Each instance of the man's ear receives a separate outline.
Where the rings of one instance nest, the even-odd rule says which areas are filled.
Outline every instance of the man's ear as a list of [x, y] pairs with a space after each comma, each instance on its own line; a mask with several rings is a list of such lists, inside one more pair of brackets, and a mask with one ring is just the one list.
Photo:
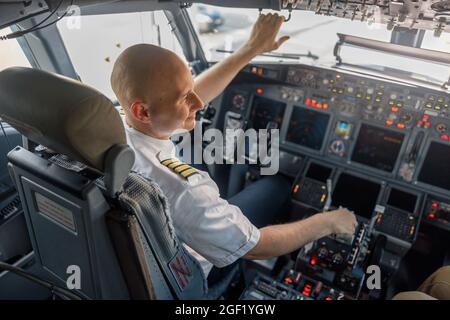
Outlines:
[[136, 119], [141, 122], [145, 123], [149, 123], [150, 121], [149, 106], [141, 100], [137, 100], [131, 105], [130, 110], [135, 119]]

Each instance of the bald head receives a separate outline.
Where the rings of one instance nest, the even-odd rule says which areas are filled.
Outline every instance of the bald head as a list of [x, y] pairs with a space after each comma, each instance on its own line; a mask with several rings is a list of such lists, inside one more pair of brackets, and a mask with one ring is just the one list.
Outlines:
[[191, 130], [195, 124], [195, 113], [203, 107], [204, 103], [194, 90], [194, 82], [190, 71], [186, 64], [173, 52], [159, 47], [147, 44], [139, 44], [126, 49], [118, 58], [115, 63], [111, 77], [112, 88], [125, 111], [127, 124], [143, 133], [157, 138], [166, 139], [175, 131], [179, 129]]
[[111, 77], [111, 82], [112, 88], [122, 106], [126, 110], [137, 100], [141, 100], [146, 103], [151, 104], [163, 99], [165, 95], [169, 94], [172, 87], [177, 76], [184, 73], [189, 72], [189, 70], [185, 64], [175, 53], [160, 47], [148, 44], [139, 44], [128, 48], [119, 56], [114, 65]]

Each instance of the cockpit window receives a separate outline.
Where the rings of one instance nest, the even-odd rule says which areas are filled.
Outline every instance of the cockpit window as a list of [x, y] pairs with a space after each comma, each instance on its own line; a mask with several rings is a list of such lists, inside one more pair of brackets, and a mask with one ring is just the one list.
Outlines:
[[172, 32], [163, 11], [150, 12], [81, 16], [79, 21], [73, 21], [70, 17], [62, 19], [57, 25], [65, 44], [68, 53], [76, 71], [82, 82], [92, 86], [116, 102], [117, 100], [110, 85], [110, 77], [114, 63], [120, 53], [128, 47], [140, 43], [146, 43], [159, 45], [175, 52], [184, 59], [183, 51], [178, 41]]
[[[30, 64], [25, 55], [22, 49], [18, 43], [16, 39], [9, 39], [11, 40], [2, 41], [0, 47], [0, 71], [1, 71], [9, 67], [17, 66], [26, 67], [30, 67]], [[5, 28], [0, 31], [0, 36], [6, 35], [11, 33], [11, 28]]]
[[[318, 15], [310, 11], [293, 10], [291, 19], [282, 26], [280, 35], [289, 35], [290, 39], [279, 48], [275, 53], [288, 54], [294, 54], [290, 57], [280, 57], [258, 56], [253, 61], [278, 61], [318, 65], [333, 65], [336, 61], [333, 50], [338, 38], [337, 33], [346, 34], [386, 42], [390, 42], [392, 32], [387, 30], [387, 26], [377, 23], [377, 12], [373, 13], [372, 18], [363, 22], [323, 15]], [[189, 10], [193, 22], [208, 60], [213, 61], [223, 60], [230, 52], [239, 48], [249, 36], [252, 26], [259, 14], [258, 9], [227, 8], [198, 4], [194, 4]], [[341, 52], [346, 62], [361, 65], [370, 65], [378, 67], [387, 67], [410, 72], [416, 74], [427, 72], [427, 77], [444, 81], [448, 79], [448, 68], [444, 68], [440, 65], [432, 67], [420, 61], [391, 55], [387, 59], [385, 54], [375, 54], [366, 50], [345, 49]], [[450, 34], [444, 33], [439, 37], [434, 37], [433, 31], [425, 31], [422, 48], [446, 52], [450, 52]], [[309, 53], [319, 58], [315, 60], [303, 57], [295, 58], [295, 56]], [[277, 12], [287, 16], [287, 11]], [[270, 12], [264, 9], [263, 13]]]

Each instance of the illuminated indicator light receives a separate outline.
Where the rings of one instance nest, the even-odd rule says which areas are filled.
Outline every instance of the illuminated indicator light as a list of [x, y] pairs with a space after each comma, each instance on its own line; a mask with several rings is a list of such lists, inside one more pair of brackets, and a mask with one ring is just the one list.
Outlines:
[[307, 98], [305, 102], [305, 103], [307, 106], [311, 105], [311, 99]]
[[311, 265], [313, 266], [317, 264], [317, 258], [315, 257], [311, 257], [310, 262]]
[[329, 105], [327, 104], [323, 104], [323, 109], [328, 109], [329, 107]]
[[316, 100], [312, 100], [311, 103], [312, 106], [315, 107], [317, 103], [317, 101]]
[[423, 125], [423, 121], [421, 120], [419, 120], [418, 123], [418, 125]]
[[325, 300], [329, 301], [334, 300], [330, 297], [326, 297]]
[[312, 287], [312, 286], [308, 284], [309, 285], [305, 285], [305, 286], [302, 293], [304, 294], [302, 295], [309, 296], [310, 296], [311, 291]]
[[389, 101], [389, 105], [394, 105], [394, 102], [393, 101]]
[[391, 108], [392, 112], [398, 112], [399, 110], [399, 108], [397, 107], [393, 107]]
[[294, 188], [294, 193], [297, 193], [299, 189], [299, 185], [296, 185]]
[[441, 107], [439, 106], [435, 106], [435, 110], [441, 110]]
[[426, 120], [427, 120], [431, 117], [428, 115], [423, 115], [423, 119]]
[[402, 104], [401, 103], [397, 103], [397, 107], [402, 107]]
[[443, 136], [442, 134], [440, 138], [443, 140], [450, 140], [450, 136], [443, 134]]
[[405, 125], [401, 123], [398, 123], [397, 126], [398, 128], [403, 129], [405, 128]]
[[392, 120], [388, 120], [387, 119], [386, 124], [390, 126], [393, 125], [393, 121]]
[[288, 284], [292, 284], [293, 282], [293, 280], [291, 278], [287, 277], [284, 279], [284, 282]]
[[433, 202], [431, 206], [433, 207], [431, 208], [437, 208], [438, 207], [438, 203]]
[[425, 126], [428, 127], [432, 124], [431, 123], [427, 121], [426, 123], [425, 121]]
[[337, 79], [341, 78], [341, 77], [338, 73], [336, 76]]
[[323, 107], [324, 106], [320, 103], [317, 103], [316, 107], [319, 109], [322, 109]]
[[429, 219], [435, 219], [436, 217], [437, 216], [433, 213], [429, 213], [428, 216]]
[[264, 92], [265, 91], [261, 88], [259, 88], [255, 91], [259, 94], [263, 94]]
[[382, 216], [380, 215], [377, 219], [377, 224], [380, 224], [382, 220]]

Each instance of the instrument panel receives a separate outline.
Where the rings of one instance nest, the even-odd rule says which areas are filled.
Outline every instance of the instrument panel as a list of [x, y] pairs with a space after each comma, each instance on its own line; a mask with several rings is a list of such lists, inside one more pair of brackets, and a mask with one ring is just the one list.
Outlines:
[[[352, 180], [354, 185], [359, 185], [351, 175], [362, 176], [364, 180], [355, 191], [358, 195], [367, 187], [376, 197], [374, 205], [379, 204], [378, 196], [392, 189], [395, 196], [384, 195], [383, 205], [394, 210], [395, 199], [416, 199], [416, 203], [437, 203], [443, 199], [442, 207], [446, 208], [450, 198], [450, 98], [447, 92], [363, 76], [333, 69], [296, 65], [277, 65], [257, 66], [253, 65], [246, 68], [243, 73], [247, 74], [246, 80], [229, 86], [222, 99], [220, 107], [222, 118], [227, 114], [233, 114], [241, 118], [246, 127], [255, 129], [274, 128], [280, 129], [280, 163], [280, 170], [292, 174], [290, 159], [303, 159], [303, 169], [312, 161], [324, 165], [329, 165], [335, 178], [333, 185], [334, 191], [339, 190], [339, 179]], [[447, 214], [435, 215], [431, 204], [424, 214], [425, 220], [450, 230]], [[410, 207], [399, 209], [414, 215], [413, 219], [420, 217], [418, 206]], [[365, 210], [363, 215], [369, 218], [382, 213]], [[215, 124], [227, 129], [227, 122]], [[302, 178], [306, 175], [307, 170], [303, 170]], [[401, 193], [406, 191], [411, 197]], [[371, 179], [376, 186], [370, 185]], [[383, 213], [387, 218], [389, 213]]]

